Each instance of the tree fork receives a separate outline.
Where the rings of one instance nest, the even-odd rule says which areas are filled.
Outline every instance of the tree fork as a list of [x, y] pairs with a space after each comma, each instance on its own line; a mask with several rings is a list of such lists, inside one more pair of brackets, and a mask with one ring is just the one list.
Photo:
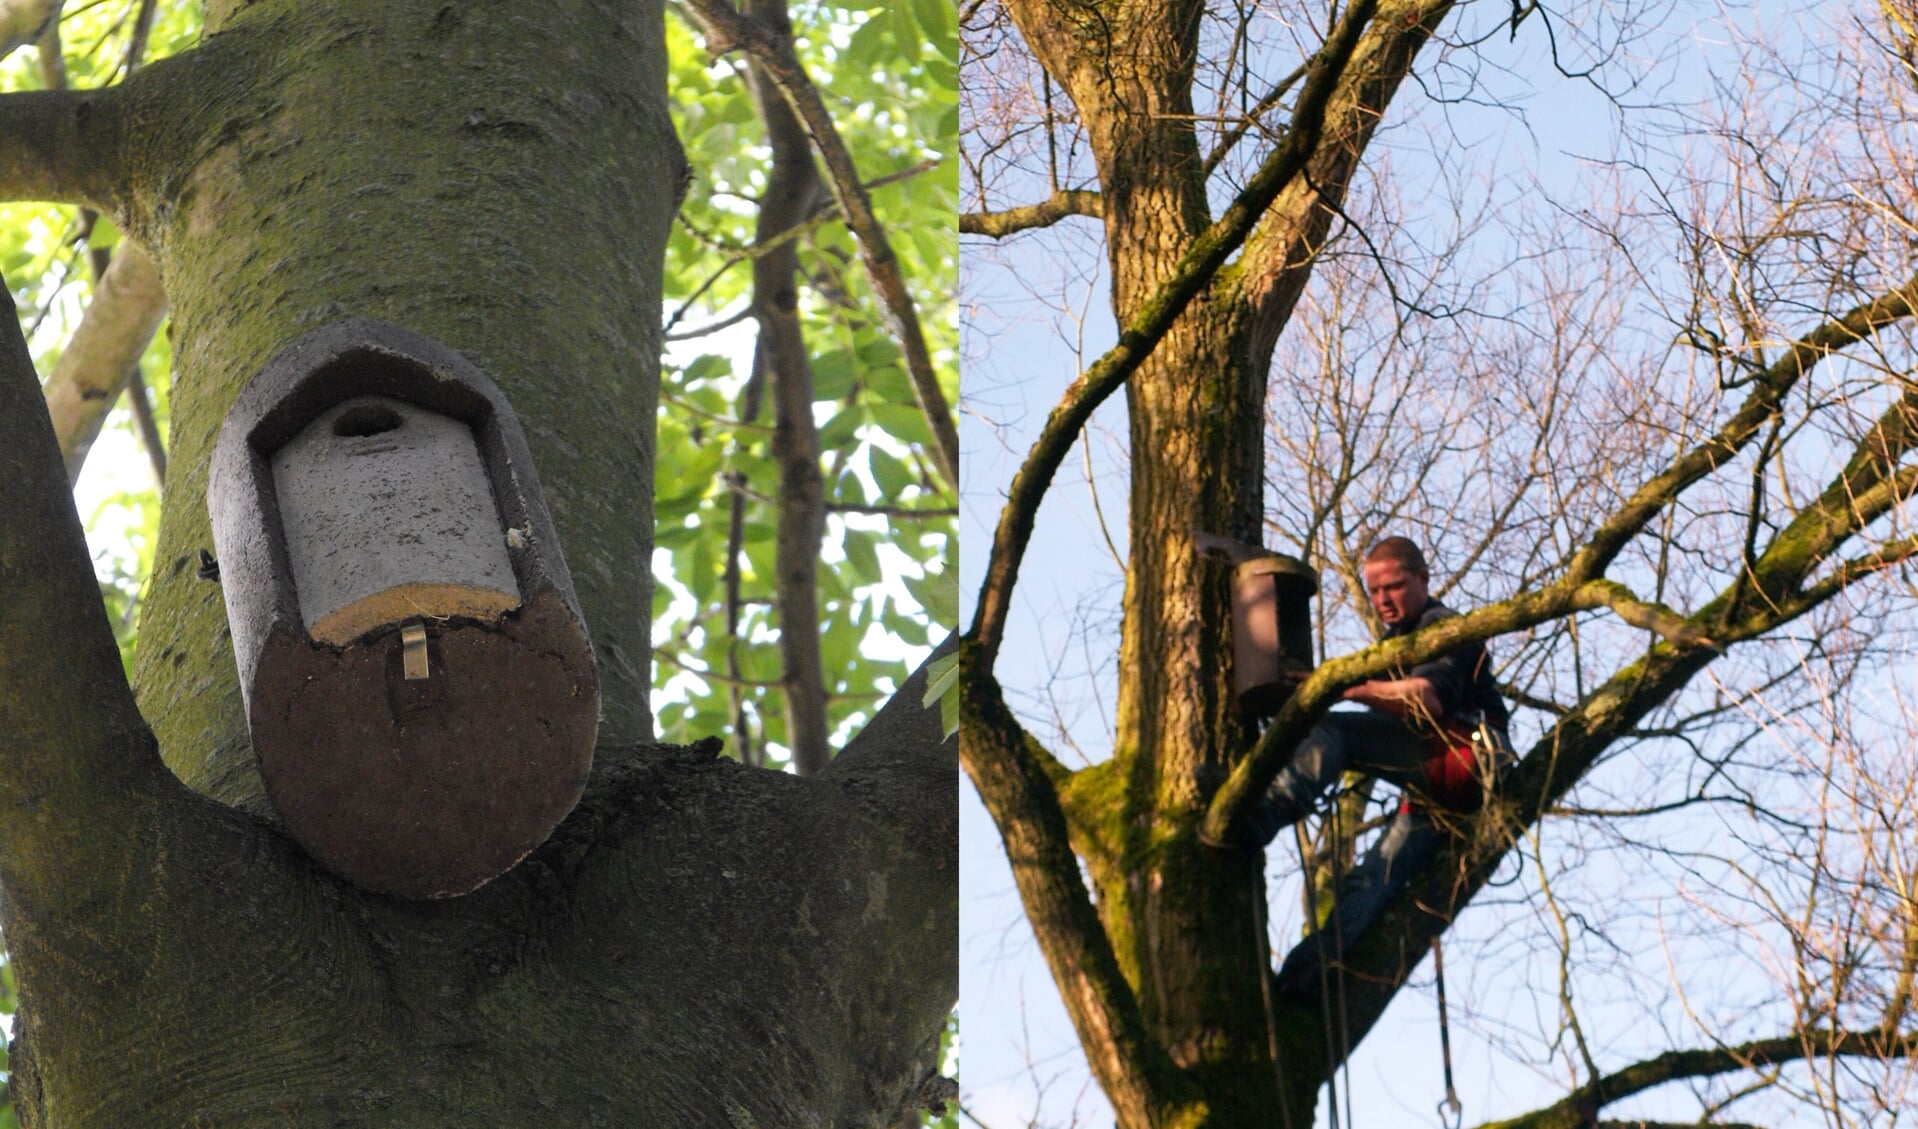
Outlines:
[[[28, 614], [0, 616], [0, 716], [7, 718], [0, 797], [20, 810], [0, 824], [5, 925], [21, 984], [13, 1090], [26, 1126], [384, 1124], [421, 1128], [478, 1124], [891, 1125], [919, 1100], [956, 987], [956, 765], [913, 679], [829, 771], [807, 781], [717, 760], [715, 743], [672, 749], [646, 744], [652, 422], [657, 404], [661, 254], [683, 168], [665, 109], [663, 24], [659, 5], [501, 6], [211, 1], [204, 44], [98, 96], [0, 102], [0, 127], [34, 116], [96, 130], [85, 169], [53, 150], [3, 188], [76, 196], [108, 209], [155, 254], [176, 314], [175, 465], [135, 680], [159, 749], [127, 692], [31, 367], [0, 386], [0, 430], [32, 443], [0, 443], [11, 481], [33, 484], [26, 508], [0, 536], [0, 591]], [[307, 329], [358, 314], [405, 325], [457, 347], [505, 388], [527, 430], [591, 629], [608, 701], [594, 775], [576, 811], [522, 864], [467, 897], [414, 904], [366, 894], [321, 871], [271, 825], [252, 764], [217, 587], [193, 576], [198, 549], [211, 546], [203, 504], [207, 454], [234, 393], [283, 343]], [[495, 80], [476, 93], [474, 67]]]

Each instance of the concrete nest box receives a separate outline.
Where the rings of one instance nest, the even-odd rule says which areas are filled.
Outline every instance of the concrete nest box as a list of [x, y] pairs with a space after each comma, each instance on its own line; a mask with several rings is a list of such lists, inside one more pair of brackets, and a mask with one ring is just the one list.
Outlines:
[[1199, 558], [1231, 568], [1232, 645], [1235, 688], [1243, 714], [1256, 719], [1274, 716], [1291, 696], [1295, 679], [1314, 669], [1310, 599], [1318, 592], [1317, 576], [1302, 560], [1221, 535], [1195, 530], [1192, 543]]
[[466, 359], [433, 339], [390, 325], [357, 319], [332, 325], [295, 340], [252, 379], [234, 403], [217, 442], [210, 470], [208, 504], [249, 727], [268, 796], [290, 833], [318, 862], [365, 889], [414, 898], [463, 894], [505, 871], [543, 840], [577, 802], [590, 769], [600, 703], [590, 643], [518, 421], [497, 386]]

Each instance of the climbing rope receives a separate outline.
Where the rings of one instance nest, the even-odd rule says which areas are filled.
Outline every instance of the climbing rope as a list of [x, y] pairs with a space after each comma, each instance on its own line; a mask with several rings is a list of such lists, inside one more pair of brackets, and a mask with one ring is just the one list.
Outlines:
[[1441, 1125], [1449, 1129], [1458, 1129], [1462, 1123], [1462, 1107], [1455, 1088], [1449, 1037], [1449, 1027], [1443, 966], [1442, 946], [1438, 936], [1433, 936], [1431, 943], [1434, 962], [1441, 1043], [1445, 1097], [1436, 1107]]
[[1351, 1053], [1346, 985], [1342, 961], [1344, 950], [1342, 927], [1339, 920], [1339, 896], [1343, 881], [1344, 840], [1342, 830], [1342, 800], [1345, 790], [1341, 788], [1335, 796], [1332, 811], [1332, 896], [1330, 911], [1333, 929], [1334, 959], [1338, 969], [1337, 979], [1339, 1020], [1338, 1026], [1341, 1052], [1340, 1068], [1343, 1073], [1347, 1100], [1345, 1110], [1346, 1129], [1352, 1129], [1352, 1090], [1349, 1076]]
[[[1316, 947], [1321, 958], [1319, 964], [1321, 1013], [1324, 1021], [1327, 1052], [1333, 1047], [1334, 1033], [1330, 1009], [1329, 974], [1318, 939], [1319, 931], [1318, 902], [1307, 850], [1306, 832], [1302, 821], [1295, 825], [1295, 842], [1298, 849], [1307, 905], [1307, 920], [1311, 923], [1307, 941]], [[1326, 1080], [1330, 1117], [1328, 1124], [1336, 1129], [1339, 1121], [1336, 1071], [1328, 1071]], [[1336, 926], [1336, 904], [1333, 915]]]
[[1283, 1129], [1293, 1129], [1288, 1100], [1285, 1073], [1281, 1057], [1272, 994], [1272, 955], [1265, 907], [1266, 903], [1265, 889], [1255, 891], [1255, 926], [1257, 931], [1260, 968], [1259, 978], [1268, 1038], [1268, 1047], [1274, 1070], [1280, 1106]]

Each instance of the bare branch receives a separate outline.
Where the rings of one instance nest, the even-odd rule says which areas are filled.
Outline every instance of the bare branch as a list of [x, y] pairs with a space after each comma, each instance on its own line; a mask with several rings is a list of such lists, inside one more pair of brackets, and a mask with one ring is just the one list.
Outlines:
[[1103, 197], [1095, 191], [1067, 189], [1056, 192], [1045, 201], [995, 212], [962, 214], [959, 219], [959, 233], [1002, 238], [1024, 231], [1047, 227], [1069, 217], [1103, 218]]
[[1669, 1052], [1590, 1081], [1554, 1105], [1496, 1124], [1497, 1129], [1572, 1129], [1593, 1124], [1597, 1109], [1668, 1082], [1761, 1068], [1806, 1059], [1844, 1056], [1881, 1058], [1918, 1056], [1918, 1036], [1881, 1031], [1808, 1031], [1734, 1045]]
[[1729, 461], [1778, 413], [1787, 393], [1823, 358], [1868, 337], [1893, 322], [1911, 316], [1918, 301], [1918, 275], [1903, 286], [1826, 323], [1794, 342], [1786, 354], [1760, 373], [1746, 402], [1712, 437], [1674, 459], [1670, 467], [1641, 486], [1625, 504], [1597, 530], [1570, 565], [1570, 575], [1595, 579], [1623, 548], [1666, 505], [1687, 488]]
[[[773, 457], [779, 469], [776, 584], [784, 687], [793, 764], [799, 775], [814, 775], [829, 762], [827, 695], [820, 651], [817, 570], [824, 525], [823, 490], [818, 432], [813, 416], [814, 386], [809, 352], [799, 314], [798, 289], [799, 264], [795, 245], [789, 240], [753, 257], [753, 308], [760, 324], [754, 360], [755, 375], [766, 379], [774, 408]], [[761, 245], [803, 224], [821, 186], [805, 132], [767, 67], [755, 56], [748, 65], [749, 86], [773, 155], [757, 221], [756, 242]], [[750, 18], [774, 30], [781, 43], [790, 43], [791, 27], [784, 0], [750, 0]]]

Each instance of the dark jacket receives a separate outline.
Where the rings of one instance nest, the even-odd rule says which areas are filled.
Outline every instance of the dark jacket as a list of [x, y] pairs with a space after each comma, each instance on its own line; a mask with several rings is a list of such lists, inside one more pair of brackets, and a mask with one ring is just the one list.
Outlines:
[[[1395, 676], [1401, 678], [1422, 677], [1431, 683], [1440, 701], [1442, 717], [1452, 719], [1476, 712], [1501, 729], [1509, 723], [1509, 712], [1495, 685], [1488, 651], [1481, 642], [1461, 645], [1431, 660], [1416, 665]], [[1386, 638], [1401, 637], [1443, 619], [1454, 617], [1460, 613], [1432, 599], [1416, 621], [1388, 629]]]

